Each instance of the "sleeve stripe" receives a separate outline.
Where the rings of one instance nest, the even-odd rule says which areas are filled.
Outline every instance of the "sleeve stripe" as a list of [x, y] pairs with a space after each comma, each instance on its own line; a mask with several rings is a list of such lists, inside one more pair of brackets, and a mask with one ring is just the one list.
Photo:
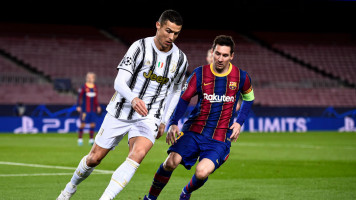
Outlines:
[[128, 72], [132, 75], [134, 74], [130, 71], [126, 69], [119, 66], [117, 69], [118, 70], [124, 70]]
[[180, 84], [182, 81], [182, 79], [185, 75], [187, 70], [188, 62], [186, 62], [185, 67], [184, 65], [183, 71], [182, 71], [178, 80], [178, 83], [176, 84]]
[[250, 93], [253, 89], [252, 90], [252, 85], [248, 90], [244, 91], [242, 91], [242, 94], [246, 94]]

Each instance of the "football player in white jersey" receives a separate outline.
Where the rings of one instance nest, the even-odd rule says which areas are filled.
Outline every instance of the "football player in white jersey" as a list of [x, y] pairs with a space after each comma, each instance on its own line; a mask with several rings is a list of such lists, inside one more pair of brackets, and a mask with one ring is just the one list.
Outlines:
[[87, 178], [95, 168], [108, 153], [110, 150], [114, 149], [126, 134], [128, 134], [129, 142], [129, 153], [126, 159], [116, 170], [113, 174], [109, 184], [100, 199], [102, 200], [113, 199], [129, 182], [142, 161], [157, 139], [164, 133], [165, 125], [175, 108], [180, 97], [181, 87], [188, 65], [187, 59], [185, 55], [174, 43], [178, 36], [182, 28], [183, 20], [179, 13], [173, 10], [167, 10], [162, 13], [156, 25], [157, 31], [155, 36], [142, 39], [133, 43], [120, 63], [117, 68], [118, 72], [115, 82], [114, 87], [116, 91], [107, 107], [108, 112], [95, 139], [95, 142], [89, 154], [83, 157], [73, 175], [70, 181], [66, 186], [57, 199], [70, 199], [77, 189], [77, 185]]

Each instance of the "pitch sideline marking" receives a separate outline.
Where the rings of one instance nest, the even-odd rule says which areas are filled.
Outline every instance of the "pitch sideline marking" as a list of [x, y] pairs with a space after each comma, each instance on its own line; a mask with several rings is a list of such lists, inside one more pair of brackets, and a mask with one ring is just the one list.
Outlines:
[[0, 177], [17, 177], [32, 176], [56, 176], [67, 175], [71, 175], [74, 173], [37, 173], [35, 174], [0, 174]]
[[[72, 170], [76, 170], [76, 168], [72, 167], [58, 166], [48, 165], [32, 164], [24, 163], [10, 162], [0, 161], [0, 165], [7, 165], [18, 166], [31, 167], [42, 168], [59, 169]], [[115, 171], [109, 170], [103, 170], [97, 169], [93, 171], [97, 173], [95, 174], [111, 174]], [[53, 175], [57, 174], [58, 175], [68, 175], [69, 173], [42, 173], [42, 176], [45, 176], [50, 174]], [[0, 176], [22, 176], [19, 174], [20, 175], [14, 174], [0, 174]], [[28, 176], [32, 174], [30, 174], [21, 174], [24, 176]], [[39, 176], [41, 176], [41, 174], [36, 174]], [[70, 173], [70, 175], [74, 174], [72, 173]]]

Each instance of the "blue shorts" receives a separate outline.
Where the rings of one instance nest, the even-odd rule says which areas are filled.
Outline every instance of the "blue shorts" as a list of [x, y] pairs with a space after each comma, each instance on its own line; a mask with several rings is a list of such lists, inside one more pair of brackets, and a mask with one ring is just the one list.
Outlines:
[[80, 121], [83, 123], [96, 123], [96, 119], [97, 115], [95, 112], [82, 112], [80, 115]]
[[168, 154], [171, 152], [175, 152], [182, 156], [182, 160], [181, 164], [187, 169], [190, 170], [192, 166], [196, 163], [197, 159], [200, 161], [205, 158], [211, 160], [215, 165], [215, 170], [221, 166], [227, 159], [229, 155], [230, 151], [230, 147], [226, 144], [207, 137], [203, 135], [197, 133], [186, 131], [181, 133], [182, 135], [178, 138], [177, 142], [168, 149]]

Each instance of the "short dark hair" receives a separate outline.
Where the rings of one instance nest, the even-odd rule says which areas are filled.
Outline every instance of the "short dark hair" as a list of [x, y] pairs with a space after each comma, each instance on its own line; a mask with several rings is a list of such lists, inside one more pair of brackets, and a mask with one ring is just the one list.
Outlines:
[[167, 20], [168, 20], [173, 23], [174, 23], [179, 26], [182, 26], [183, 24], [183, 20], [181, 16], [177, 11], [173, 10], [165, 10], [161, 15], [158, 21], [161, 25], [165, 24]]
[[212, 47], [214, 51], [216, 46], [216, 45], [225, 46], [229, 46], [230, 48], [230, 54], [234, 53], [235, 45], [235, 44], [232, 37], [230, 36], [224, 35], [221, 35], [217, 36], [214, 40], [213, 46]]

